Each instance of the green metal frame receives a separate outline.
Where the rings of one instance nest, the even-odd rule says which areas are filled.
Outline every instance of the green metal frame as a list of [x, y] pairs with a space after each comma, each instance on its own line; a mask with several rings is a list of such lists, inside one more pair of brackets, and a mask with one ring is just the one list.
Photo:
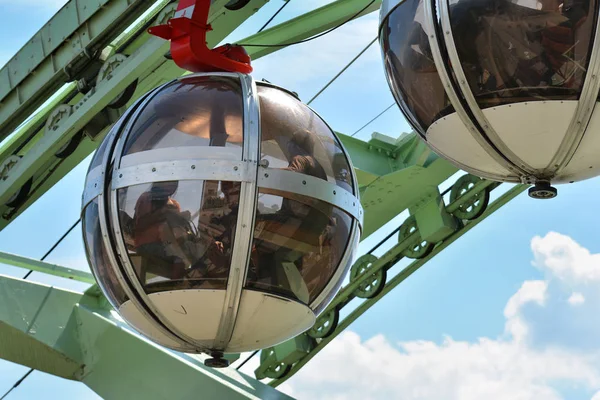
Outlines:
[[123, 322], [117, 318], [92, 291], [82, 294], [0, 275], [0, 298], [2, 302], [0, 309], [0, 357], [4, 359], [64, 378], [83, 382], [103, 398], [182, 399], [199, 397], [231, 399], [287, 399], [291, 398], [272, 388], [234, 370], [216, 370], [203, 366], [201, 357], [169, 351], [146, 340], [142, 339]]
[[[148, 25], [165, 22], [177, 4], [162, 0], [153, 3], [145, 0], [103, 0], [92, 6], [83, 0], [70, 0], [0, 72], [0, 164], [10, 156], [19, 155], [22, 159], [4, 176], [0, 176], [0, 230], [4, 228], [92, 152], [124, 109], [110, 109], [110, 102], [132, 84], [138, 84], [129, 104], [157, 85], [186, 73], [165, 58], [169, 43], [145, 34]], [[211, 370], [204, 367], [199, 357], [170, 352], [141, 338], [116, 317], [95, 284], [82, 294], [0, 276], [0, 338], [0, 357], [62, 377], [81, 381], [106, 398], [182, 398], [202, 396], [213, 398], [286, 398], [280, 392], [234, 370]], [[288, 379], [352, 322], [411, 274], [473, 227], [524, 190], [526, 186], [515, 186], [489, 206], [482, 216], [468, 221], [457, 220], [453, 212], [478, 196], [496, 189], [500, 184], [481, 180], [468, 192], [446, 206], [438, 187], [459, 170], [438, 157], [414, 134], [405, 134], [396, 140], [375, 132], [368, 142], [339, 134], [355, 165], [365, 216], [362, 240], [402, 212], [408, 209], [418, 230], [399, 239], [398, 244], [379, 258], [374, 257], [366, 272], [353, 274], [349, 285], [343, 288], [321, 316], [332, 316], [329, 331], [305, 333], [261, 353], [261, 364], [255, 372], [257, 379], [276, 378], [268, 384], [275, 387]], [[366, 6], [366, 0], [339, 0], [238, 42], [246, 44], [269, 44], [283, 47], [247, 47], [250, 57], [257, 59], [295, 42], [325, 31], [349, 19]], [[208, 44], [213, 47], [269, 0], [253, 0], [240, 11], [227, 11], [224, 6], [230, 0], [213, 0], [209, 20], [215, 29], [208, 34]], [[91, 274], [6, 253], [0, 253], [1, 263], [88, 283], [95, 283]], [[432, 243], [425, 248], [422, 256], [388, 281], [386, 272], [424, 239]], [[109, 78], [91, 84], [103, 63], [116, 53], [126, 55], [127, 59], [115, 69]], [[7, 199], [30, 179], [34, 182], [24, 204], [12, 209], [4, 205]], [[94, 134], [85, 135], [74, 152], [64, 159], [56, 158], [56, 152], [81, 132], [93, 126]], [[65, 104], [72, 106], [73, 112], [50, 129], [46, 129], [47, 119], [56, 107]], [[339, 310], [357, 296], [364, 299], [343, 321], [339, 321]], [[45, 106], [3, 142], [12, 130], [45, 101]], [[375, 12], [382, 2], [377, 0], [359, 15]], [[62, 87], [50, 102], [49, 96]]]

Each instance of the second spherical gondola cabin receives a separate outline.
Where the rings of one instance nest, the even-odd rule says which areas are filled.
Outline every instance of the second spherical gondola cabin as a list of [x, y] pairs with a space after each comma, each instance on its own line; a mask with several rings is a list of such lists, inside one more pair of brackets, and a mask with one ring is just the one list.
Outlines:
[[499, 181], [528, 183], [536, 185], [529, 192], [534, 197], [553, 197], [557, 192], [549, 184], [579, 181], [600, 175], [600, 165], [597, 161], [600, 150], [600, 110], [597, 106], [600, 86], [600, 31], [598, 27], [599, 5], [596, 0], [432, 0], [384, 0], [381, 8], [379, 36], [388, 83], [398, 104], [415, 131], [439, 154], [460, 168], [479, 176]]

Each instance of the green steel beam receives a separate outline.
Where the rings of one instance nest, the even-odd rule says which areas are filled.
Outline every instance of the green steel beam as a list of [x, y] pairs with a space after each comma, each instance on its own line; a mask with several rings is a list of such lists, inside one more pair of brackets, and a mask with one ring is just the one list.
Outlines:
[[[284, 377], [270, 381], [269, 385], [276, 387], [290, 378], [310, 361], [320, 351], [352, 323], [402, 282], [442, 251], [489, 216], [527, 189], [528, 185], [515, 185], [493, 202], [479, 218], [466, 222], [463, 228], [458, 230], [436, 246], [430, 254], [423, 258], [415, 261], [403, 269], [393, 278], [389, 279], [379, 294], [369, 299], [365, 299], [342, 320], [337, 325], [333, 331], [321, 339], [313, 340], [309, 350], [299, 355], [291, 369]], [[367, 283], [378, 270], [392, 268], [402, 257], [402, 252], [416, 239], [414, 234], [400, 242], [374, 262], [367, 273], [358, 278], [342, 289], [333, 301], [322, 314], [323, 315], [340, 308], [354, 298], [352, 293], [362, 284]], [[460, 204], [466, 201], [477, 193], [484, 189], [491, 190], [500, 185], [496, 183], [482, 180], [470, 191], [468, 195], [448, 206], [448, 212], [456, 210]], [[277, 359], [270, 358], [271, 367], [286, 368], [278, 363], [285, 358], [287, 354], [279, 354]], [[257, 373], [268, 369], [270, 365], [262, 365], [257, 369]], [[285, 343], [274, 347], [275, 353], [279, 348], [283, 348], [288, 344]], [[305, 333], [300, 336], [307, 336]]]
[[400, 213], [408, 208], [458, 171], [456, 167], [438, 156], [415, 134], [405, 134], [396, 139], [375, 133], [369, 142], [362, 142], [344, 135], [340, 135], [342, 141], [349, 153], [357, 172], [360, 189], [361, 202], [365, 211], [362, 236], [363, 240]]
[[396, 169], [396, 160], [393, 153], [390, 149], [380, 147], [374, 140], [368, 142], [348, 136], [339, 132], [336, 132], [342, 142], [352, 161], [358, 178], [359, 186], [367, 186], [381, 176], [394, 172]]
[[241, 40], [237, 43], [253, 46], [248, 46], [248, 51], [252, 58], [258, 58], [267, 55], [280, 49], [279, 47], [267, 47], [255, 46], [260, 44], [281, 45], [296, 42], [315, 35], [337, 26], [353, 17], [357, 18], [375, 11], [379, 10], [382, 0], [376, 0], [365, 9], [369, 0], [338, 0], [257, 34]]
[[73, 305], [81, 300], [81, 295], [76, 293], [5, 276], [0, 276], [0, 343], [0, 357], [4, 359], [64, 378], [72, 379], [82, 371], [81, 354], [73, 329], [76, 325], [71, 317]]
[[0, 264], [4, 264], [43, 273], [68, 279], [86, 283], [95, 284], [96, 282], [92, 274], [84, 271], [69, 268], [17, 255], [3, 252], [0, 252]]
[[70, 0], [34, 35], [0, 71], [0, 141], [10, 134], [20, 123], [66, 82], [83, 77], [90, 68], [99, 68], [99, 56], [104, 47], [145, 11], [153, 2], [146, 0], [101, 0], [93, 2], [86, 0]]
[[81, 347], [89, 352], [84, 355], [85, 372], [80, 380], [104, 399], [195, 399], [199, 398], [214, 399], [250, 399], [261, 400], [290, 399], [292, 398], [256, 380], [242, 374], [234, 369], [216, 370], [203, 366], [201, 358], [168, 351], [136, 335], [124, 324], [113, 318], [110, 312], [77, 305], [76, 310], [78, 323], [85, 335], [81, 335]]
[[0, 358], [67, 379], [81, 381], [102, 397], [108, 399], [134, 398], [153, 399], [191, 399], [200, 397], [226, 399], [291, 399], [285, 395], [272, 388], [233, 369], [215, 370], [204, 366], [201, 357], [169, 351], [142, 338], [112, 312], [101, 306], [99, 298], [0, 275]]

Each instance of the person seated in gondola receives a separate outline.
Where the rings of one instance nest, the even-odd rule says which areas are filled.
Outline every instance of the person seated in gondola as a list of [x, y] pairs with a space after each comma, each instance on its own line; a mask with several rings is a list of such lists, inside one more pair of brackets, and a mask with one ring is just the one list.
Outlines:
[[185, 257], [182, 253], [179, 245], [180, 239], [189, 233], [185, 228], [185, 214], [181, 212], [180, 204], [172, 197], [177, 190], [178, 186], [177, 180], [167, 182], [156, 182], [152, 184], [150, 190], [143, 193], [137, 201], [133, 218], [133, 232], [135, 253], [142, 258], [141, 272], [144, 276], [149, 273], [170, 279], [179, 279], [183, 277], [186, 266]]
[[[257, 223], [255, 237], [260, 237], [256, 241], [253, 255], [254, 261], [257, 265], [256, 274], [256, 281], [262, 286], [267, 286], [283, 294], [292, 295], [304, 302], [308, 302], [308, 291], [303, 278], [303, 258], [312, 251], [319, 251], [320, 241], [320, 236], [330, 222], [328, 215], [304, 202], [299, 198], [287, 198], [283, 197], [280, 208], [274, 213], [259, 215], [256, 219]], [[294, 133], [287, 145], [288, 166], [282, 169], [316, 177], [327, 181], [327, 176], [324, 169], [314, 156], [315, 139], [309, 131], [302, 130]]]

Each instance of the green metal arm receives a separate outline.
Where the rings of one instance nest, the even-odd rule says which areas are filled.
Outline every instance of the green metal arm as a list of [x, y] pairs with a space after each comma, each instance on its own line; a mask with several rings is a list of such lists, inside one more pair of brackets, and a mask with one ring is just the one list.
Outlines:
[[85, 283], [95, 284], [96, 282], [92, 274], [87, 272], [69, 268], [17, 255], [3, 252], [0, 252], [0, 264], [5, 264], [47, 274]]
[[100, 53], [108, 44], [152, 4], [150, 0], [103, 0], [92, 2], [85, 0], [70, 0], [38, 31], [0, 71], [0, 140], [1, 141], [50, 96], [65, 83], [84, 76], [88, 69], [98, 69], [101, 64], [99, 59]]
[[83, 382], [103, 398], [110, 399], [134, 398], [157, 399], [215, 398], [224, 399], [287, 399], [291, 398], [274, 389], [234, 370], [215, 370], [204, 366], [200, 357], [166, 350], [140, 337], [110, 311], [102, 307], [99, 298], [0, 275], [0, 357], [4, 359], [64, 378]]

